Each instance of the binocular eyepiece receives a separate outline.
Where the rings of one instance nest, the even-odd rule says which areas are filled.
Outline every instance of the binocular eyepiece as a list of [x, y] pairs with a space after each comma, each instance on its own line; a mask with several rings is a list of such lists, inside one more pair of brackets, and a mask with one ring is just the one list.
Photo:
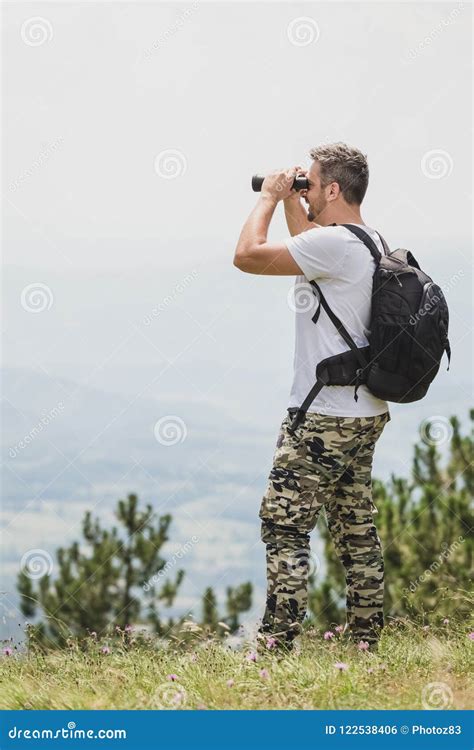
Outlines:
[[[295, 177], [292, 188], [297, 191], [309, 189], [308, 179], [304, 175], [300, 175]], [[251, 182], [252, 188], [254, 192], [260, 192], [262, 187], [263, 182], [265, 178], [260, 175], [254, 175]]]

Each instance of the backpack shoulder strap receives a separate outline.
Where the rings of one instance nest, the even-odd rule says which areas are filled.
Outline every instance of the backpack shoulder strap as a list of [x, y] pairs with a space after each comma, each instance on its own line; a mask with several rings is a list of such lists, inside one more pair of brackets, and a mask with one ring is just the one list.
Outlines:
[[[376, 263], [379, 264], [382, 255], [371, 237], [359, 226], [348, 224], [341, 224], [355, 235], [364, 243], [371, 253]], [[379, 235], [386, 255], [390, 252], [387, 244], [380, 234]]]
[[391, 252], [389, 247], [382, 235], [377, 231], [377, 233], [381, 241], [384, 251], [386, 255], [389, 255], [390, 253]]
[[367, 362], [359, 347], [358, 347], [349, 333], [339, 318], [335, 314], [330, 307], [319, 285], [314, 280], [309, 283], [318, 291], [320, 304], [323, 308], [333, 324], [337, 329], [343, 339], [355, 355], [361, 369], [367, 367]]
[[[349, 333], [340, 320], [331, 309], [325, 297], [318, 284], [314, 280], [309, 283], [317, 290], [319, 297], [319, 304], [317, 313], [312, 319], [316, 323], [322, 306], [330, 319], [354, 355], [359, 367], [355, 370], [354, 391], [354, 399], [358, 401], [357, 391], [359, 386], [363, 381], [363, 372], [369, 363], [366, 358], [367, 346], [364, 350], [358, 347]], [[327, 367], [322, 368], [318, 365], [316, 369], [316, 374], [317, 378], [316, 382], [306, 397], [303, 403], [297, 410], [288, 428], [290, 433], [294, 434], [298, 426], [304, 421], [307, 410], [315, 398], [324, 386], [328, 384], [330, 378]]]

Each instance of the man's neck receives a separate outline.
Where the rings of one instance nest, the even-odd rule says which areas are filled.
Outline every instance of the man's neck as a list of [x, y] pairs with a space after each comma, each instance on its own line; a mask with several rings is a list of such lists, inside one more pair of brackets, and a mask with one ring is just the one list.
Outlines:
[[364, 225], [358, 205], [353, 207], [347, 205], [335, 206], [327, 206], [321, 214], [315, 221], [323, 226], [328, 226], [334, 223], [339, 224], [347, 223]]

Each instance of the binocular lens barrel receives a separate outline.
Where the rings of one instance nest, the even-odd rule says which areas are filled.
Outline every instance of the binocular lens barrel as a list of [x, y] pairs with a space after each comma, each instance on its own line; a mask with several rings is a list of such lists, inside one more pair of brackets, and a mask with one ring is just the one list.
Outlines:
[[[298, 191], [310, 188], [306, 176], [296, 176], [293, 183], [292, 188]], [[265, 178], [260, 175], [254, 175], [252, 178], [252, 188], [254, 192], [260, 192], [262, 187], [263, 182]]]

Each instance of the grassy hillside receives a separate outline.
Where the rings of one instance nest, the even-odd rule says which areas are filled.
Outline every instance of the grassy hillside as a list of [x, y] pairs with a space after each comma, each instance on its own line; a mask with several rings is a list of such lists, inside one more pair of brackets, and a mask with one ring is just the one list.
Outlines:
[[406, 625], [386, 627], [376, 654], [346, 643], [338, 634], [326, 641], [321, 633], [310, 631], [303, 636], [297, 653], [277, 658], [273, 652], [257, 657], [250, 647], [235, 651], [216, 641], [158, 648], [144, 643], [125, 646], [124, 640], [96, 642], [93, 637], [85, 648], [71, 642], [69, 650], [46, 654], [20, 654], [7, 648], [0, 660], [0, 708], [6, 709], [375, 709], [468, 708], [473, 691], [472, 681], [474, 644], [466, 631], [444, 623], [437, 629]]

